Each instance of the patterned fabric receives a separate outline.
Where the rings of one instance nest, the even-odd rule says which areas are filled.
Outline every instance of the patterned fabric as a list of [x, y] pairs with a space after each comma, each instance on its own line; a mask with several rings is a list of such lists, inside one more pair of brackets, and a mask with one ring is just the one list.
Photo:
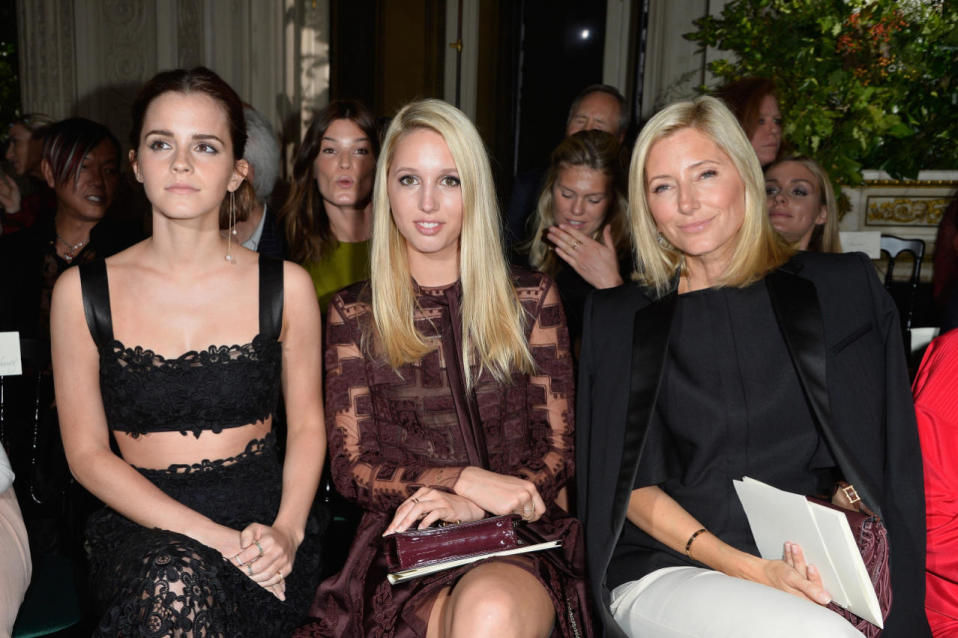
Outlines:
[[[469, 409], [467, 396], [454, 390], [461, 375], [460, 285], [436, 289], [417, 288], [416, 327], [436, 348], [420, 360], [395, 369], [362, 349], [372, 313], [366, 285], [360, 282], [339, 293], [330, 303], [326, 353], [326, 415], [333, 477], [339, 492], [365, 509], [344, 569], [321, 586], [311, 612], [319, 620], [312, 629], [296, 635], [375, 636], [424, 636], [431, 604], [440, 589], [454, 584], [469, 567], [456, 569], [395, 586], [388, 585], [380, 538], [398, 505], [422, 486], [451, 490], [463, 469], [470, 464], [462, 424]], [[511, 384], [498, 383], [489, 372], [473, 369], [475, 403], [491, 471], [532, 480], [546, 504], [552, 502], [573, 471], [573, 393], [572, 362], [561, 303], [552, 281], [540, 274], [519, 273], [513, 277], [516, 291], [528, 318], [526, 334], [537, 369], [533, 375], [513, 374]], [[564, 551], [528, 555], [515, 563], [536, 576], [548, 590], [557, 610], [556, 635], [570, 635], [567, 601], [582, 563], [579, 524], [553, 505], [534, 527], [542, 536], [564, 540]]]
[[210, 346], [206, 351], [191, 351], [170, 360], [140, 347], [129, 348], [114, 339], [111, 346], [100, 350], [100, 384], [107, 419], [112, 429], [126, 432], [135, 437], [147, 432], [168, 431], [192, 432], [197, 438], [204, 429], [219, 433], [223, 428], [236, 427], [259, 421], [269, 417], [278, 400], [281, 382], [282, 356], [280, 342], [259, 334], [248, 345]]
[[[292, 573], [286, 579], [286, 602], [281, 601], [247, 577], [217, 551], [187, 536], [160, 529], [147, 529], [106, 508], [91, 517], [86, 533], [93, 588], [101, 607], [106, 609], [94, 636], [195, 636], [233, 638], [290, 635], [309, 604], [319, 570], [320, 518], [314, 514], [308, 521], [304, 541], [298, 548]], [[276, 456], [275, 439], [271, 433], [264, 439], [250, 441], [244, 453], [236, 457], [159, 470], [138, 469], [142, 474], [171, 497], [223, 525], [239, 530], [252, 522], [272, 521], [278, 511], [282, 486], [282, 471]]]

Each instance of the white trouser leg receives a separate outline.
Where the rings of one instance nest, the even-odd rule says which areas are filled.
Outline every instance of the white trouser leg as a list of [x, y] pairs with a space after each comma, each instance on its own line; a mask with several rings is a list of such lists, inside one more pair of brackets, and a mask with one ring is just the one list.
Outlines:
[[613, 590], [611, 610], [616, 620], [630, 636], [638, 638], [831, 638], [863, 638], [862, 634], [843, 618], [827, 608], [768, 586], [729, 576], [713, 570], [691, 567], [673, 567], [658, 570], [638, 580], [623, 584]]

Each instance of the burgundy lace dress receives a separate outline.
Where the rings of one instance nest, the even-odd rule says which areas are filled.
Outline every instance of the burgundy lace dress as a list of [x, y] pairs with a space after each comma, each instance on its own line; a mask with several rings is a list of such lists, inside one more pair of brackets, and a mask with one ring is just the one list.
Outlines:
[[[467, 448], [469, 406], [463, 389], [461, 359], [460, 285], [436, 289], [417, 288], [417, 329], [438, 347], [419, 361], [404, 365], [397, 372], [379, 358], [364, 354], [364, 327], [372, 320], [367, 287], [362, 282], [342, 290], [330, 303], [326, 352], [326, 410], [332, 474], [338, 490], [365, 510], [343, 570], [321, 585], [310, 613], [319, 620], [299, 635], [348, 636], [424, 636], [431, 606], [440, 590], [454, 584], [469, 566], [390, 586], [380, 538], [399, 504], [422, 486], [451, 490], [463, 469], [470, 464]], [[512, 384], [501, 384], [485, 371], [474, 382], [475, 406], [490, 470], [534, 481], [549, 510], [534, 526], [543, 537], [563, 539], [564, 549], [526, 555], [515, 562], [544, 583], [556, 607], [556, 635], [576, 636], [584, 621], [575, 592], [581, 589], [582, 546], [579, 523], [553, 504], [558, 491], [572, 475], [574, 452], [573, 372], [566, 327], [559, 296], [551, 280], [539, 273], [514, 274], [515, 289], [528, 315], [526, 334], [537, 369], [535, 375], [514, 374]]]

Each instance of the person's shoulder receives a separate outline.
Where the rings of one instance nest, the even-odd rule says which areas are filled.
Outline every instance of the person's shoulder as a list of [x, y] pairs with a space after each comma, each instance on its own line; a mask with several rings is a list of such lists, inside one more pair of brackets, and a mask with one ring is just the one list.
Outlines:
[[842, 273], [852, 277], [868, 271], [862, 267], [866, 265], [871, 266], [871, 260], [862, 252], [838, 253], [808, 252], [803, 251], [796, 254], [782, 267], [806, 278], [834, 277]]
[[622, 285], [605, 289], [597, 289], [590, 294], [592, 307], [595, 314], [619, 313], [631, 314], [655, 302], [654, 298], [648, 289], [634, 282], [627, 282]]

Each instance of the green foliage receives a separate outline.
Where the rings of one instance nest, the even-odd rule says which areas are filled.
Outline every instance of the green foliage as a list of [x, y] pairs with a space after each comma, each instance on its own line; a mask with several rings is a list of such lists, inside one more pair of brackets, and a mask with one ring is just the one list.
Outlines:
[[685, 36], [689, 40], [735, 54], [712, 62], [708, 69], [723, 83], [749, 76], [768, 77], [776, 82], [784, 118], [784, 135], [796, 151], [816, 158], [836, 182], [848, 185], [860, 184], [862, 167], [884, 169], [896, 178], [916, 176], [919, 169], [958, 169], [958, 8], [946, 0], [731, 0], [719, 16], [707, 16], [694, 22], [698, 30]]

